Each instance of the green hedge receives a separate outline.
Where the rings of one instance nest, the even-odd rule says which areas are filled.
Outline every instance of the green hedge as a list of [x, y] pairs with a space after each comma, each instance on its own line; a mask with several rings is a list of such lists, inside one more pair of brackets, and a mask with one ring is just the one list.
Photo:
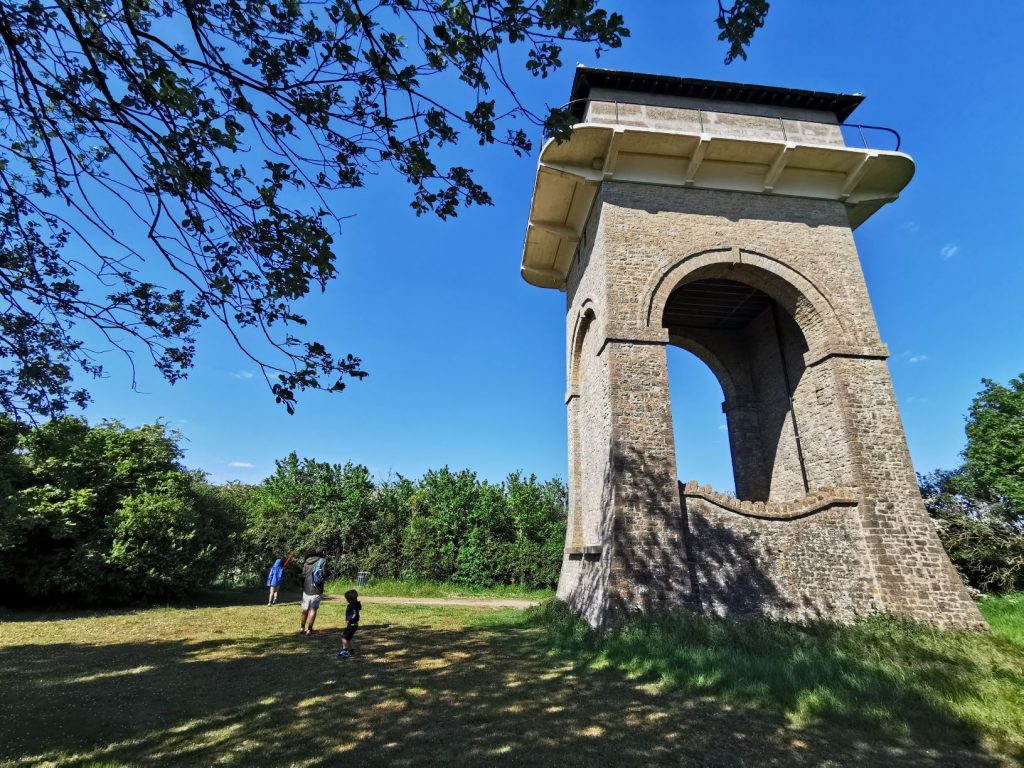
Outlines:
[[354, 577], [359, 570], [371, 571], [375, 577], [452, 582], [469, 586], [513, 584], [530, 588], [553, 587], [558, 578], [566, 525], [566, 489], [558, 479], [545, 482], [515, 472], [499, 485], [480, 480], [471, 471], [431, 470], [417, 481], [403, 477], [375, 483], [364, 466], [332, 465], [308, 459], [299, 460], [294, 453], [277, 463], [275, 474], [258, 486], [234, 490], [248, 514], [239, 563], [239, 574], [250, 580], [258, 579], [273, 560], [295, 550], [299, 562], [306, 553], [322, 547], [329, 560], [330, 577]]
[[328, 554], [328, 576], [354, 578], [359, 570], [371, 571], [375, 577], [449, 582], [474, 587], [513, 585], [528, 588], [552, 587], [557, 581], [565, 532], [566, 489], [557, 479], [543, 483], [515, 472], [499, 485], [481, 481], [470, 471], [433, 470], [417, 481], [401, 477], [378, 483], [363, 466], [329, 464], [291, 455], [278, 462], [275, 473], [257, 486], [210, 486], [201, 473], [187, 472], [181, 463], [180, 435], [159, 423], [131, 429], [113, 420], [92, 427], [82, 419], [67, 417], [30, 428], [0, 418], [0, 578], [5, 586], [0, 599], [13, 604], [52, 602], [81, 605], [175, 598], [219, 580], [248, 584], [261, 583], [272, 560], [298, 552], [288, 578], [295, 582], [303, 555], [320, 547]]

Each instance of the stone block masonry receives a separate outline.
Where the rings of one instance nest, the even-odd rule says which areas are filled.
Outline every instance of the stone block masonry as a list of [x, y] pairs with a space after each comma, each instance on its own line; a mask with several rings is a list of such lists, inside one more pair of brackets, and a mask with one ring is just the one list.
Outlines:
[[[883, 187], [892, 180], [870, 173], [871, 163], [890, 174], [905, 155], [885, 164], [865, 153], [858, 165], [834, 139], [805, 156], [822, 165], [817, 176], [798, 177], [800, 194], [777, 195], [766, 181], [784, 179], [786, 158], [801, 148], [783, 141], [775, 154], [764, 148], [777, 138], [747, 135], [707, 145], [680, 143], [685, 126], [659, 145], [655, 135], [633, 145], [637, 152], [691, 151], [691, 158], [638, 160], [608, 144], [605, 158], [593, 158], [596, 143], [581, 148], [580, 180], [561, 221], [542, 218], [557, 209], [554, 193], [540, 193], [547, 177], [540, 173], [530, 225], [562, 237], [537, 236], [524, 254], [524, 274], [551, 286], [561, 280], [567, 299], [567, 341], [570, 507], [565, 557], [557, 594], [595, 626], [608, 626], [631, 614], [684, 608], [720, 615], [760, 615], [789, 620], [826, 619], [845, 623], [883, 610], [949, 627], [985, 627], [985, 623], [942, 549], [920, 496], [850, 223], [876, 203], [862, 197], [854, 206], [849, 197], [864, 177]], [[670, 343], [688, 350], [706, 363], [722, 385], [738, 500], [694, 484], [678, 485], [665, 349]], [[769, 88], [758, 96], [758, 119], [773, 129], [770, 100], [781, 97]], [[553, 190], [563, 189], [574, 169], [564, 148], [559, 163]], [[566, 240], [573, 216], [580, 216], [576, 240]], [[834, 168], [849, 168], [833, 184], [824, 178]], [[551, 267], [541, 266], [543, 247], [555, 255]], [[701, 163], [716, 163], [713, 176], [702, 176]], [[657, 163], [687, 172], [672, 178]], [[592, 203], [580, 213], [577, 203], [589, 195]], [[767, 168], [752, 162], [761, 152]]]

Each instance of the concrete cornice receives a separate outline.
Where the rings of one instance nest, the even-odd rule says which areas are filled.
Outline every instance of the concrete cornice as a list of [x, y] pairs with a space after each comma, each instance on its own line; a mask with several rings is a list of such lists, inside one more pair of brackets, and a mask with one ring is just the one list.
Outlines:
[[562, 289], [600, 185], [605, 181], [627, 182], [841, 201], [846, 205], [852, 229], [862, 223], [884, 204], [895, 200], [914, 174], [914, 163], [908, 155], [896, 152], [831, 145], [720, 136], [591, 123], [577, 124], [570, 140], [560, 144], [551, 139], [542, 147], [529, 217], [520, 273], [529, 284]]

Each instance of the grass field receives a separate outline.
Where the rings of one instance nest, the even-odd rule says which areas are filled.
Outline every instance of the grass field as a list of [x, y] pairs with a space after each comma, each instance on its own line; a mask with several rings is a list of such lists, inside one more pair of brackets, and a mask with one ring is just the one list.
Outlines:
[[996, 635], [1014, 642], [1024, 647], [1024, 592], [1011, 595], [984, 599], [979, 604], [982, 611]]
[[1024, 764], [1024, 643], [1021, 637], [1023, 598], [985, 601], [994, 634], [942, 633], [882, 618], [851, 629], [695, 619], [639, 622], [620, 634], [600, 635], [588, 631], [552, 603], [530, 612], [366, 604], [357, 641], [361, 654], [348, 662], [334, 659], [344, 602], [325, 601], [314, 638], [297, 636], [298, 607], [293, 603], [265, 608], [258, 593], [228, 595], [219, 603], [94, 614], [0, 613], [0, 762], [11, 765], [135, 766], [523, 765], [864, 766], [1008, 766]]
[[356, 588], [361, 595], [389, 597], [398, 596], [406, 597], [447, 598], [465, 597], [470, 598], [511, 598], [542, 601], [554, 598], [554, 589], [531, 589], [510, 585], [504, 585], [489, 587], [470, 587], [444, 582], [429, 582], [394, 580], [389, 579], [381, 580], [371, 578], [366, 585], [359, 587], [353, 581], [339, 579], [333, 580], [326, 585], [326, 591], [330, 594], [342, 595], [346, 590]]

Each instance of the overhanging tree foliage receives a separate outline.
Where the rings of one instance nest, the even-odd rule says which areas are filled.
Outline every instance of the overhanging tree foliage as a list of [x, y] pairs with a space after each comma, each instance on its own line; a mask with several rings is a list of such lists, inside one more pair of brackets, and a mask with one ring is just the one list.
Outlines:
[[769, 8], [769, 0], [736, 0], [728, 7], [719, 0], [716, 22], [720, 30], [718, 39], [729, 43], [729, 50], [724, 61], [728, 65], [738, 58], [747, 59], [746, 49], [757, 30], [763, 27]]
[[[141, 350], [169, 382], [185, 377], [194, 361], [197, 329], [207, 318], [221, 324], [262, 371], [276, 399], [292, 412], [299, 390], [342, 390], [347, 378], [365, 376], [358, 357], [337, 355], [293, 330], [306, 324], [295, 303], [335, 277], [333, 246], [340, 213], [331, 207], [332, 192], [361, 186], [367, 174], [387, 167], [410, 183], [412, 208], [447, 218], [464, 206], [491, 202], [469, 168], [445, 162], [444, 150], [469, 135], [481, 144], [502, 144], [521, 154], [532, 149], [526, 128], [542, 123], [558, 137], [566, 137], [570, 119], [560, 110], [534, 110], [518, 98], [508, 77], [515, 66], [542, 78], [559, 67], [566, 42], [593, 44], [596, 51], [619, 46], [628, 32], [620, 15], [597, 8], [597, 0], [323, 0], [0, 0], [0, 404], [15, 417], [52, 416], [89, 400], [88, 391], [74, 383], [75, 374], [102, 374], [100, 347], [122, 351], [132, 363]], [[719, 6], [718, 23], [734, 59], [764, 18], [765, 1], [739, 0], [731, 7]]]

